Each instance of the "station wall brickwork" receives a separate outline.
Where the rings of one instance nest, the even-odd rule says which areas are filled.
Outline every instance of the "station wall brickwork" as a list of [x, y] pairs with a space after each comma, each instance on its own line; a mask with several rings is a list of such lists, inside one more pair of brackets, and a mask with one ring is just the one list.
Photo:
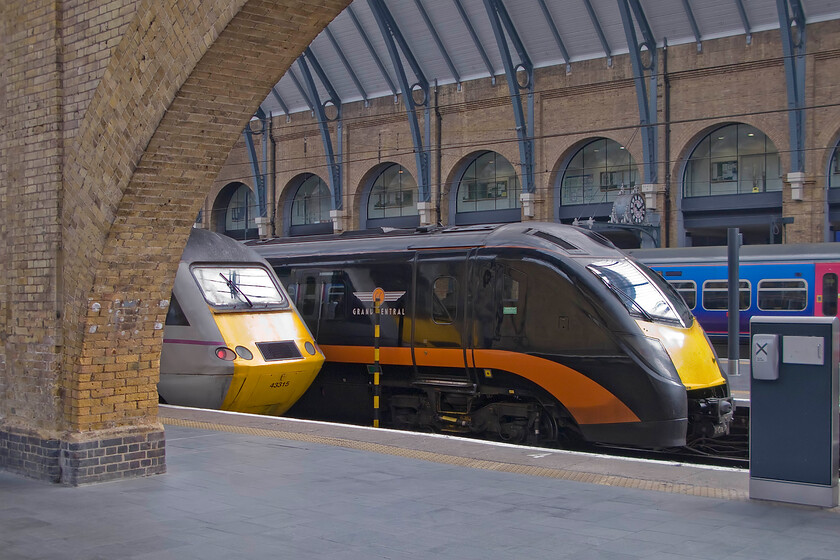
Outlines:
[[0, 99], [3, 108], [0, 135], [0, 305], [0, 468], [71, 485], [165, 471], [163, 433], [157, 418], [157, 383], [162, 326], [175, 269], [195, 216], [244, 126], [268, 91], [311, 40], [346, 6], [349, 0], [76, 0], [68, 2], [7, 0], [0, 9]]
[[[735, 122], [751, 124], [766, 133], [781, 153], [783, 177], [790, 171], [790, 145], [787, 109], [788, 105], [780, 31], [753, 32], [749, 44], [745, 35], [705, 40], [699, 53], [696, 43], [675, 45], [659, 50], [657, 208], [666, 245], [677, 245], [681, 208], [681, 181], [684, 164], [699, 139], [716, 127]], [[535, 139], [536, 211], [533, 219], [554, 220], [558, 180], [568, 160], [586, 140], [604, 136], [625, 145], [637, 163], [641, 180], [643, 156], [635, 89], [629, 55], [617, 55], [609, 65], [604, 58], [571, 63], [571, 73], [562, 65], [537, 69], [535, 84]], [[432, 201], [440, 200], [440, 223], [451, 224], [448, 201], [466, 159], [479, 150], [493, 150], [503, 155], [520, 171], [513, 114], [504, 76], [498, 76], [495, 85], [487, 78], [438, 87], [432, 103]], [[840, 136], [840, 107], [836, 104], [840, 87], [836, 79], [840, 66], [840, 20], [809, 24], [806, 63], [806, 187], [803, 201], [792, 201], [788, 184], [783, 191], [783, 216], [795, 218], [786, 231], [787, 242], [814, 242], [824, 240], [826, 171], [831, 153]], [[395, 161], [417, 174], [404, 104], [390, 96], [372, 101], [366, 108], [362, 102], [344, 105], [344, 180], [342, 188], [349, 229], [359, 228], [361, 193], [379, 162]], [[317, 122], [308, 111], [291, 115], [274, 115], [271, 129], [275, 145], [275, 234], [282, 235], [283, 205], [297, 184], [290, 181], [301, 172], [312, 172], [328, 180]], [[213, 188], [218, 192], [232, 177], [249, 184], [250, 168], [241, 145], [232, 152]], [[666, 126], [666, 100], [670, 121]]]

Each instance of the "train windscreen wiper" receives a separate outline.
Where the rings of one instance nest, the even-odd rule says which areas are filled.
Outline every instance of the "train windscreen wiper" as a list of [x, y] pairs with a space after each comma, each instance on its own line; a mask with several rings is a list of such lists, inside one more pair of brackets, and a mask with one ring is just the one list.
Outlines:
[[607, 287], [621, 299], [623, 299], [627, 302], [642, 315], [645, 320], [649, 322], [654, 322], [653, 317], [633, 298], [621, 289], [614, 285], [605, 278], [602, 277], [602, 280]]
[[233, 281], [229, 279], [221, 272], [220, 275], [231, 290], [239, 293], [244, 299], [249, 306], [249, 307], [253, 307], [253, 303], [251, 301], [241, 288]]

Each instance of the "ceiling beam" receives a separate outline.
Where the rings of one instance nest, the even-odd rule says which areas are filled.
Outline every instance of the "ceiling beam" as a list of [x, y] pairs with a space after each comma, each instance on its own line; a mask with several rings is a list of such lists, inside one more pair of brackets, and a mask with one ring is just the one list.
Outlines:
[[539, 4], [548, 25], [552, 33], [556, 43], [566, 64], [566, 72], [571, 73], [570, 57], [556, 25], [550, 12], [544, 0], [537, 0]]
[[366, 92], [349, 62], [343, 53], [343, 49], [339, 45], [337, 41], [328, 26], [325, 28], [326, 36], [332, 45], [334, 50], [339, 58], [365, 103], [365, 107], [369, 105], [368, 97]]
[[435, 27], [429, 17], [425, 8], [420, 0], [413, 0], [435, 42], [443, 58], [460, 89], [461, 83], [460, 75], [453, 63], [449, 54], [438, 34]]
[[496, 81], [495, 72], [483, 46], [475, 31], [470, 19], [463, 6], [460, 0], [452, 0], [455, 6], [484, 64], [491, 79], [492, 84], [495, 85]]
[[356, 29], [366, 46], [369, 53], [375, 62], [381, 74], [386, 81], [395, 99], [397, 95], [397, 89], [394, 84], [393, 81], [387, 72], [381, 60], [369, 39], [366, 32], [359, 21], [352, 8], [352, 4], [346, 8], [346, 9], [352, 20]]
[[585, 6], [589, 15], [591, 23], [592, 23], [604, 51], [604, 53], [607, 58], [607, 62], [608, 66], [612, 67], [612, 56], [611, 49], [602, 28], [599, 20], [595, 12], [590, 0], [583, 0]]

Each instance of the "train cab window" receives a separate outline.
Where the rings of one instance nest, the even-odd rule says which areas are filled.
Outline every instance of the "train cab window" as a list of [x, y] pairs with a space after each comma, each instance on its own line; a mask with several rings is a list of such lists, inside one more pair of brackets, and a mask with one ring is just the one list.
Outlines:
[[823, 275], [823, 291], [822, 312], [824, 316], [833, 316], [837, 315], [838, 307], [838, 276], [834, 273], [828, 273]]
[[177, 299], [173, 293], [172, 293], [165, 321], [165, 325], [182, 326], [191, 326]]
[[442, 324], [450, 324], [454, 322], [457, 315], [457, 282], [455, 278], [450, 276], [441, 276], [434, 281], [432, 299], [432, 316], [435, 323]]
[[[709, 280], [704, 282], [702, 290], [702, 304], [704, 309], [709, 310], [722, 310], [724, 311], [728, 309], [728, 280]], [[739, 310], [745, 310], [749, 309], [751, 305], [750, 288], [750, 283], [746, 280], [739, 280]]]
[[758, 309], [768, 311], [801, 311], [806, 308], [808, 299], [808, 289], [806, 281], [801, 279], [787, 279], [783, 280], [759, 280], [757, 291]]
[[346, 317], [346, 285], [342, 282], [326, 282], [324, 285], [324, 303], [321, 315], [323, 319], [330, 320], [344, 320]]
[[689, 309], [694, 309], [696, 305], [697, 293], [697, 286], [694, 281], [686, 280], [672, 280], [668, 282], [679, 294], [683, 299]]
[[220, 309], [232, 309], [278, 307], [284, 308], [288, 306], [288, 302], [278, 287], [267, 269], [257, 266], [219, 265], [201, 265], [191, 267], [192, 273], [198, 284], [206, 301], [211, 305]]
[[649, 321], [660, 320], [690, 325], [691, 315], [684, 302], [661, 276], [647, 267], [629, 259], [594, 261], [586, 267], [605, 284], [619, 299], [631, 315], [643, 318]]

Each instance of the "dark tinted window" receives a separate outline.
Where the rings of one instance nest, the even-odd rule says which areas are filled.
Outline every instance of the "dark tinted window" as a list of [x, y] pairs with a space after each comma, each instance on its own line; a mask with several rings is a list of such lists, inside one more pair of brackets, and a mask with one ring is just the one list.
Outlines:
[[[728, 280], [709, 280], [704, 283], [702, 296], [703, 300], [703, 307], [708, 310], [728, 310]], [[740, 310], [745, 310], [750, 308], [751, 303], [749, 282], [745, 280], [740, 280], [739, 306]]]
[[173, 292], [170, 301], [169, 307], [165, 321], [165, 325], [186, 326], [191, 326]]
[[807, 283], [801, 279], [787, 279], [785, 280], [760, 280], [758, 286], [758, 293], [757, 297], [759, 309], [763, 310], [780, 311], [800, 311], [805, 309], [807, 305]]
[[435, 323], [444, 324], [453, 323], [457, 315], [457, 280], [453, 277], [447, 276], [437, 277], [433, 285], [432, 306], [432, 315]]
[[823, 292], [822, 313], [826, 316], [833, 316], [837, 315], [838, 307], [838, 276], [834, 273], [828, 273], [823, 276]]

